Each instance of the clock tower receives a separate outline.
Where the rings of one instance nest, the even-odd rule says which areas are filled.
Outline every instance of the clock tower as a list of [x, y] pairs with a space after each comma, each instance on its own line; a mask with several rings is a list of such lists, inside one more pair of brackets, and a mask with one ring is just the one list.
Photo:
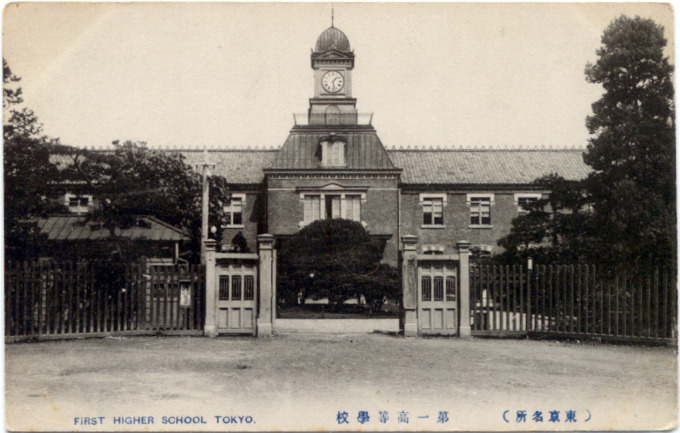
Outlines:
[[310, 98], [309, 119], [309, 125], [357, 125], [356, 99], [351, 96], [352, 83], [351, 75], [354, 64], [354, 54], [350, 48], [349, 40], [343, 32], [332, 25], [319, 36], [311, 56], [311, 65], [314, 72], [314, 97]]

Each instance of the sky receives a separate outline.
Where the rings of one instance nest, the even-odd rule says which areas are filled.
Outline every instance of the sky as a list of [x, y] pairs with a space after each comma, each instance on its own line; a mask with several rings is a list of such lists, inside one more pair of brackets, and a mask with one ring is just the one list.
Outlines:
[[[20, 76], [25, 106], [35, 110], [46, 134], [72, 146], [102, 147], [116, 140], [144, 140], [152, 147], [209, 148], [266, 148], [282, 146], [293, 124], [293, 113], [305, 113], [313, 93], [313, 73], [309, 58], [318, 35], [331, 24], [331, 3], [16, 3], [5, 6], [3, 20], [3, 55], [16, 75]], [[600, 86], [585, 82], [585, 63], [596, 61], [601, 35], [610, 22], [621, 14], [647, 16], [665, 27], [668, 57], [673, 58], [673, 12], [669, 5], [650, 3], [539, 4], [521, 3], [334, 3], [335, 26], [347, 34], [356, 59], [352, 82], [359, 112], [372, 112], [375, 128], [386, 147], [496, 148], [555, 147], [585, 147], [589, 136], [584, 124], [592, 103], [603, 93]]]

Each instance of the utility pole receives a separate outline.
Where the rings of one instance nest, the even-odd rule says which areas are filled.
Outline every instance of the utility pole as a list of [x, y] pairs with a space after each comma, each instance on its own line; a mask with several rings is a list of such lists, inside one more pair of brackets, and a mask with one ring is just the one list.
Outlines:
[[215, 164], [210, 163], [208, 160], [208, 152], [206, 147], [204, 150], [204, 162], [196, 166], [202, 168], [202, 210], [201, 214], [202, 218], [200, 252], [200, 263], [204, 266], [206, 263], [206, 249], [205, 242], [209, 237], [209, 183], [208, 178], [210, 174], [209, 171], [215, 167]]

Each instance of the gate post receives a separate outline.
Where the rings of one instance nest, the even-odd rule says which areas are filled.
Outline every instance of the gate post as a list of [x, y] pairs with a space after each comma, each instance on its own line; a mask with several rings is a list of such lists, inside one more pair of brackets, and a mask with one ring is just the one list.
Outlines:
[[418, 240], [418, 236], [407, 235], [402, 237], [403, 248], [402, 259], [402, 291], [403, 295], [402, 302], [403, 309], [402, 314], [403, 316], [401, 322], [404, 337], [418, 336], [417, 309], [417, 298], [418, 294], [417, 285], [417, 260], [416, 245]]
[[271, 307], [274, 299], [273, 292], [273, 269], [274, 265], [273, 256], [273, 248], [274, 236], [270, 234], [262, 234], [257, 236], [259, 260], [259, 305], [259, 310], [257, 318], [257, 337], [271, 337], [272, 335], [274, 309]]
[[460, 316], [459, 333], [460, 337], [471, 337], [471, 328], [470, 324], [471, 320], [470, 315], [470, 280], [469, 276], [470, 272], [470, 267], [469, 260], [471, 243], [467, 241], [461, 241], [456, 244], [458, 249], [460, 260], [459, 264], [460, 274]]
[[216, 287], [216, 251], [217, 241], [210, 239], [206, 239], [204, 243], [206, 255], [205, 256], [206, 275], [205, 282], [205, 306], [206, 318], [205, 316], [204, 335], [211, 337], [216, 337], [217, 335], [215, 295]]

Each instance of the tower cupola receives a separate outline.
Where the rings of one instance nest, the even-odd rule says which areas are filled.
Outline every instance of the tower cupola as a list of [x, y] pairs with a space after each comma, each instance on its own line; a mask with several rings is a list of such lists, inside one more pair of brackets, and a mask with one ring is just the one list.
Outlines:
[[323, 31], [317, 40], [315, 48], [315, 53], [322, 53], [333, 50], [346, 53], [350, 53], [350, 44], [346, 35], [339, 29], [332, 26]]
[[354, 67], [354, 54], [351, 50], [349, 39], [341, 30], [332, 25], [320, 34], [311, 55], [311, 65], [314, 72], [314, 97], [310, 99], [309, 118], [309, 125], [353, 125], [357, 123], [356, 99], [352, 97], [352, 71]]

